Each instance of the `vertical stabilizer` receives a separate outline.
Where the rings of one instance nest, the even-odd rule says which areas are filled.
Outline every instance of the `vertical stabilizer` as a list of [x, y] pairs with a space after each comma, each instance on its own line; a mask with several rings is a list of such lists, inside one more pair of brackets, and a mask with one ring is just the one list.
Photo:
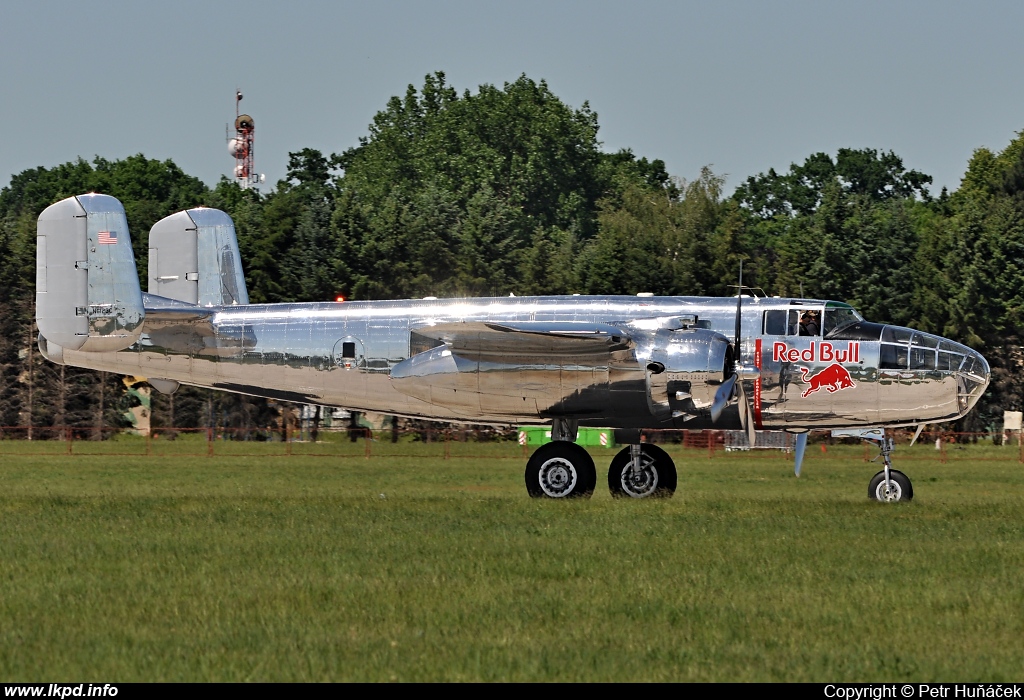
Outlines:
[[144, 310], [124, 209], [116, 198], [99, 194], [85, 194], [63, 200], [50, 206], [39, 215], [37, 226], [36, 320], [41, 333], [49, 343], [65, 348], [100, 352], [121, 350], [134, 344], [141, 333]]
[[214, 306], [248, 304], [248, 298], [233, 221], [225, 212], [216, 209], [196, 208], [170, 215], [153, 225], [149, 239], [149, 293], [203, 306]]

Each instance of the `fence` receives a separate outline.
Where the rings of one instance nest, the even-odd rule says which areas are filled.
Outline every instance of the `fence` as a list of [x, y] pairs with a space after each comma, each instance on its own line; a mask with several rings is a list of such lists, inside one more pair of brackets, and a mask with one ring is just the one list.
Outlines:
[[[274, 429], [195, 428], [159, 428], [146, 435], [135, 435], [116, 428], [0, 426], [0, 456], [31, 455], [76, 456], [93, 455], [153, 457], [198, 456], [275, 457], [305, 456], [349, 459], [358, 458], [526, 459], [535, 447], [521, 444], [517, 429], [464, 429], [447, 427], [395, 430], [372, 430], [363, 428], [319, 429], [314, 440], [309, 432]], [[898, 459], [948, 462], [1015, 459], [1024, 464], [1024, 441], [1019, 434], [1003, 445], [1000, 433], [924, 432], [912, 449], [908, 445], [913, 435], [911, 431], [895, 431]], [[728, 452], [746, 445], [746, 439], [728, 431], [644, 430], [643, 440], [657, 444], [675, 456], [704, 457], [711, 459], [792, 459], [793, 436], [775, 432], [759, 433], [757, 447], [774, 448]], [[877, 446], [852, 438], [833, 438], [825, 432], [811, 432], [805, 459], [840, 455], [870, 460], [878, 454]], [[612, 455], [621, 447], [611, 443], [587, 447], [595, 455]]]

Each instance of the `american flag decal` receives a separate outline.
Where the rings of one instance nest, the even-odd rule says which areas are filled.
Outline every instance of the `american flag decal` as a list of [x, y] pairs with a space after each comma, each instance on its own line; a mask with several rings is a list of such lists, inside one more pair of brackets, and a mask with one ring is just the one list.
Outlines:
[[103, 245], [112, 245], [117, 243], [117, 231], [98, 231], [98, 244]]

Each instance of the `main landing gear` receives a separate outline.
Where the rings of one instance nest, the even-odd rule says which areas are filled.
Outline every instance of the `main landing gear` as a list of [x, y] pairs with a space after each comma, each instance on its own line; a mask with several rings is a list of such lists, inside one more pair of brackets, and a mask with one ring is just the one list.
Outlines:
[[[552, 429], [552, 441], [537, 449], [527, 463], [525, 478], [528, 493], [532, 498], [589, 498], [595, 489], [597, 477], [594, 461], [585, 449], [575, 443], [577, 428], [575, 421], [555, 420]], [[652, 444], [639, 444], [626, 447], [613, 458], [608, 474], [608, 485], [613, 497], [647, 498], [672, 496], [677, 486], [677, 473], [673, 461], [664, 450]]]

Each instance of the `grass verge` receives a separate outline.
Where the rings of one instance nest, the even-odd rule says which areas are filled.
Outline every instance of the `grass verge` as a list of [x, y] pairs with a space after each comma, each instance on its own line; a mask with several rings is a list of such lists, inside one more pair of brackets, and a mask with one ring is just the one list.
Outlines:
[[676, 452], [681, 487], [674, 500], [614, 502], [602, 488], [589, 502], [531, 501], [522, 485], [522, 459], [441, 458], [426, 445], [423, 455], [336, 460], [314, 457], [233, 457], [5, 456], [0, 471], [0, 674], [7, 681], [70, 679], [86, 681], [556, 680], [1019, 681], [1024, 633], [1024, 470], [1014, 455], [940, 464], [922, 450], [898, 466], [915, 480], [915, 502], [891, 506], [868, 502], [865, 487], [875, 468], [864, 465], [860, 447], [836, 448], [808, 460], [803, 478], [794, 480], [788, 460], [776, 457]]

